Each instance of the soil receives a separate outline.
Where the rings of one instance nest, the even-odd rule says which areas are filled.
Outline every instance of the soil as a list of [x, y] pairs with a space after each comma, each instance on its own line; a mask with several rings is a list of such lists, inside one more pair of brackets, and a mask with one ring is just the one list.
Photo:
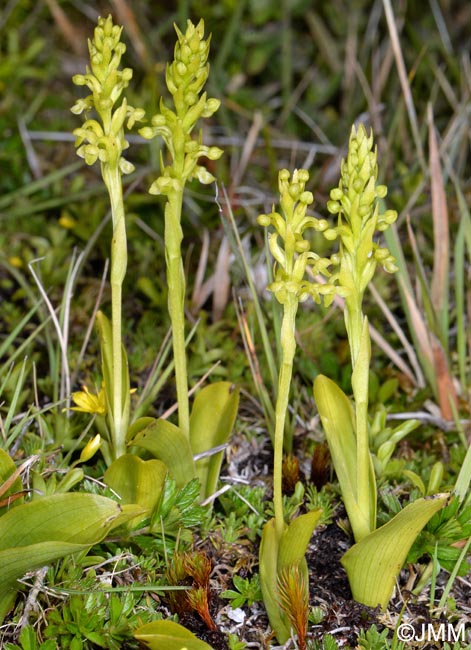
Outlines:
[[[333, 523], [315, 531], [307, 555], [310, 578], [310, 605], [323, 611], [323, 618], [319, 624], [309, 624], [308, 639], [321, 642], [325, 635], [329, 634], [335, 638], [339, 648], [360, 648], [358, 641], [360, 632], [368, 630], [374, 623], [379, 632], [388, 629], [389, 642], [393, 639], [395, 629], [399, 623], [406, 622], [412, 625], [420, 638], [422, 627], [433, 624], [435, 628], [441, 623], [448, 624], [451, 619], [429, 609], [430, 593], [428, 587], [416, 597], [406, 588], [410, 586], [412, 569], [401, 572], [399, 585], [385, 613], [353, 601], [346, 573], [339, 560], [351, 544], [351, 540], [339, 525], [345, 520], [345, 513], [341, 510]], [[242, 608], [244, 615], [244, 624], [233, 625], [228, 618], [229, 606], [214, 595], [213, 602], [213, 616], [223, 631], [236, 633], [239, 638], [247, 643], [247, 648], [266, 650], [273, 647], [294, 650], [297, 646], [292, 642], [282, 646], [275, 646], [271, 635], [268, 620], [261, 604]], [[454, 625], [463, 622], [468, 629], [471, 622], [471, 582], [462, 578], [456, 578], [451, 594], [456, 603], [456, 614]], [[215, 650], [226, 650], [228, 647], [224, 637], [213, 633], [211, 640], [201, 632], [201, 622], [188, 620], [189, 627], [201, 638], [210, 643]], [[435, 642], [409, 642], [406, 650], [443, 648], [443, 641]], [[449, 576], [440, 574], [437, 580], [435, 602], [439, 600], [443, 589]], [[221, 590], [228, 588], [226, 576]]]

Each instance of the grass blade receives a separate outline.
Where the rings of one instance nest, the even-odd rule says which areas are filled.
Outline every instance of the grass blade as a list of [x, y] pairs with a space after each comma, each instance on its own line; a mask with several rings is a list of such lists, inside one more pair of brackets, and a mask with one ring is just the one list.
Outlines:
[[461, 218], [455, 245], [454, 254], [455, 288], [456, 317], [457, 335], [457, 350], [459, 374], [462, 390], [468, 385], [468, 380], [467, 365], [470, 353], [468, 335], [466, 324], [466, 299], [465, 276], [466, 261], [465, 252], [467, 251], [468, 262], [471, 262], [471, 217], [465, 200], [460, 188], [455, 184], [458, 197], [458, 202]]
[[[237, 228], [227, 192], [223, 187], [224, 202], [228, 209], [224, 214], [220, 206], [221, 216], [228, 215], [231, 228], [231, 232], [227, 227], [229, 241], [235, 241], [233, 248], [242, 263], [250, 293], [253, 302], [263, 347], [270, 375], [270, 382], [273, 387], [278, 386], [278, 373], [269, 335], [265, 323], [265, 319], [263, 314], [258, 296], [253, 280], [251, 271], [246, 257], [243, 248], [239, 232]], [[221, 219], [226, 229], [226, 218]]]
[[383, 4], [393, 50], [402, 90], [407, 111], [418, 158], [422, 168], [425, 170], [426, 166], [425, 161], [416, 112], [402, 51], [392, 6], [391, 0], [383, 0]]
[[449, 329], [449, 258], [450, 254], [449, 231], [449, 219], [442, 171], [436, 134], [434, 124], [432, 106], [428, 104], [430, 175], [434, 242], [433, 249], [433, 272], [431, 286], [431, 299], [437, 320], [440, 326], [441, 338], [447, 348]]

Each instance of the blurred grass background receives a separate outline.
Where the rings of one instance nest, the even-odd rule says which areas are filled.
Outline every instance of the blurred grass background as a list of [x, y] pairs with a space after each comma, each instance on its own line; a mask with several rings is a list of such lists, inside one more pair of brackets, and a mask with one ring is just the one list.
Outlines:
[[[38, 257], [40, 278], [55, 305], [61, 302], [73, 250], [85, 251], [78, 268], [70, 336], [81, 340], [100, 291], [108, 240], [107, 199], [96, 170], [85, 169], [74, 153], [72, 130], [80, 123], [69, 110], [81, 91], [70, 82], [73, 74], [84, 71], [87, 59], [86, 43], [99, 15], [113, 14], [115, 21], [123, 25], [127, 51], [123, 62], [135, 71], [128, 93], [130, 104], [145, 107], [149, 118], [156, 111], [160, 96], [166, 96], [165, 63], [172, 58], [176, 23], [183, 30], [186, 19], [203, 20], [212, 37], [209, 94], [222, 100], [222, 107], [206, 126], [205, 140], [223, 147], [225, 156], [213, 166], [219, 181], [217, 197], [214, 187], [193, 186], [187, 197], [184, 218], [189, 315], [206, 321], [194, 340], [190, 368], [193, 378], [203, 375], [211, 360], [231, 355], [238, 345], [230, 289], [245, 287], [244, 272], [236, 257], [230, 255], [227, 215], [228, 200], [259, 291], [267, 280], [263, 235], [254, 220], [277, 200], [277, 176], [279, 168], [307, 167], [311, 172], [310, 188], [316, 197], [315, 211], [324, 215], [329, 189], [335, 186], [351, 126], [361, 121], [373, 128], [378, 145], [380, 175], [389, 188], [388, 206], [399, 210], [398, 241], [405, 258], [404, 270], [417, 268], [405, 221], [409, 217], [425, 272], [433, 268], [435, 257], [433, 187], [439, 182], [447, 209], [446, 226], [452, 242], [443, 254], [448, 258], [470, 197], [469, 149], [471, 5], [461, 0], [377, 1], [240, 0], [160, 2], [120, 0], [93, 3], [82, 0], [6, 0], [0, 12], [0, 285], [2, 300], [2, 332], [9, 333], [39, 298], [27, 264]], [[135, 136], [127, 157], [137, 164], [137, 172], [126, 179], [130, 257], [125, 314], [132, 366], [142, 368], [151, 364], [158, 336], [163, 338], [168, 326], [165, 313], [166, 293], [162, 247], [163, 222], [162, 206], [146, 193], [158, 171], [159, 143], [144, 144]], [[299, 368], [310, 380], [320, 366], [334, 377], [344, 361], [342, 343], [329, 341], [341, 327], [333, 324], [326, 335], [325, 319], [301, 321], [300, 340], [304, 354]], [[403, 329], [406, 323], [396, 282], [380, 274], [376, 286]], [[430, 131], [435, 132], [441, 178], [430, 170]], [[246, 372], [244, 358], [232, 356], [234, 380]], [[27, 340], [35, 317], [15, 341]], [[71, 353], [71, 366], [80, 358], [79, 343]], [[224, 363], [215, 373], [229, 374]], [[387, 325], [393, 345], [398, 341]], [[325, 340], [319, 353], [319, 334]]]

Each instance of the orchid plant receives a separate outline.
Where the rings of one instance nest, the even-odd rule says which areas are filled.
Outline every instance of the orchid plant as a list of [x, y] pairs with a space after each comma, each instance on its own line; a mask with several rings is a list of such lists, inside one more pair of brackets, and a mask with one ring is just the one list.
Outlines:
[[111, 439], [108, 443], [112, 457], [117, 458], [126, 453], [126, 437], [129, 423], [130, 403], [130, 389], [126, 355], [122, 343], [122, 287], [127, 265], [127, 250], [126, 227], [122, 183], [122, 174], [130, 174], [135, 167], [122, 156], [129, 145], [125, 137], [125, 129], [131, 129], [136, 121], [142, 120], [145, 113], [143, 109], [129, 106], [125, 97], [117, 104], [134, 74], [130, 68], [119, 69], [121, 59], [126, 50], [125, 44], [121, 42], [122, 27], [113, 24], [112, 16], [105, 18], [99, 18], [93, 40], [89, 40], [90, 68], [87, 67], [86, 74], [76, 74], [72, 81], [79, 86], [87, 86], [92, 94], [78, 100], [71, 109], [74, 114], [87, 113], [93, 109], [98, 119], [87, 119], [82, 126], [75, 130], [77, 153], [89, 166], [99, 162], [102, 176], [110, 198], [113, 232], [111, 244], [111, 270], [110, 274], [112, 311], [111, 326], [103, 314], [99, 316], [106, 409]]
[[149, 188], [150, 194], [165, 196], [165, 248], [168, 288], [168, 304], [171, 320], [178, 412], [178, 426], [163, 420], [148, 422], [144, 419], [135, 427], [137, 435], [133, 438], [133, 443], [146, 449], [164, 461], [179, 486], [196, 476], [201, 480], [202, 497], [208, 497], [215, 491], [222, 459], [222, 449], [226, 443], [234, 424], [238, 406], [239, 392], [231, 382], [214, 382], [198, 392], [190, 414], [185, 337], [185, 323], [184, 308], [186, 287], [182, 258], [183, 229], [181, 223], [185, 185], [194, 178], [205, 185], [214, 182], [216, 178], [198, 161], [203, 157], [215, 161], [223, 154], [221, 148], [204, 145], [202, 132], [194, 136], [195, 127], [200, 118], [209, 118], [218, 110], [221, 101], [208, 97], [203, 90], [209, 74], [210, 37], [204, 38], [204, 20], [195, 25], [188, 19], [185, 34], [175, 26], [177, 37], [173, 62], [166, 67], [166, 83], [173, 102], [173, 109], [161, 98], [159, 113], [151, 118], [152, 125], [141, 128], [139, 133], [149, 140], [159, 135], [164, 141], [169, 155], [167, 160], [161, 152], [161, 173]]
[[[272, 627], [280, 643], [286, 642], [296, 621], [298, 626], [306, 618], [297, 610], [306, 599], [300, 597], [300, 590], [307, 590], [305, 552], [320, 512], [309, 512], [288, 523], [284, 520], [282, 498], [282, 459], [285, 422], [296, 347], [295, 321], [299, 303], [311, 297], [327, 306], [338, 296], [344, 299], [344, 316], [351, 355], [353, 403], [333, 381], [321, 375], [315, 379], [314, 394], [356, 543], [345, 555], [342, 561], [347, 571], [354, 597], [367, 605], [386, 607], [393, 590], [395, 580], [415, 539], [430, 518], [447, 502], [448, 494], [418, 500], [407, 506], [385, 525], [376, 530], [376, 481], [369, 440], [368, 391], [371, 350], [368, 321], [362, 310], [364, 294], [379, 262], [388, 273], [397, 270], [394, 259], [388, 249], [376, 242], [377, 233], [386, 230], [398, 217], [393, 210], [381, 211], [379, 203], [387, 194], [387, 188], [377, 183], [378, 169], [373, 137], [361, 124], [351, 132], [347, 159], [342, 162], [340, 183], [331, 193], [327, 210], [338, 218], [335, 227], [306, 213], [313, 200], [312, 193], [305, 190], [309, 175], [306, 170], [296, 170], [291, 177], [287, 169], [279, 173], [281, 214], [275, 211], [258, 217], [258, 224], [275, 229], [269, 236], [269, 247], [274, 259], [273, 281], [268, 287], [283, 307], [281, 334], [282, 355], [275, 412], [274, 462], [273, 481], [274, 518], [264, 526], [260, 548], [260, 578], [263, 597]], [[340, 240], [339, 251], [323, 259], [310, 250], [310, 241], [304, 235], [309, 228], [322, 232], [327, 241]], [[396, 431], [394, 440], [385, 440], [379, 452], [389, 453], [400, 435]], [[403, 426], [405, 433], [416, 425], [410, 423]], [[305, 631], [296, 629], [300, 643]], [[305, 278], [307, 269], [315, 280]]]
[[[429, 520], [449, 499], [446, 494], [415, 501], [407, 506], [382, 528], [376, 529], [376, 504], [377, 498], [376, 479], [369, 443], [368, 395], [371, 348], [368, 320], [362, 309], [364, 293], [379, 263], [389, 273], [397, 271], [395, 261], [388, 249], [375, 242], [377, 234], [385, 231], [397, 218], [396, 212], [391, 210], [381, 211], [379, 202], [387, 195], [387, 187], [377, 183], [378, 172], [377, 155], [372, 133], [368, 135], [364, 126], [352, 127], [347, 158], [341, 163], [341, 176], [338, 187], [332, 190], [327, 206], [330, 213], [337, 217], [337, 226], [324, 229], [324, 236], [329, 240], [339, 239], [339, 252], [330, 259], [338, 268], [336, 279], [345, 296], [344, 316], [351, 356], [353, 404], [335, 383], [323, 375], [319, 375], [314, 382], [314, 395], [330, 450], [345, 505], [356, 543], [341, 560], [347, 571], [354, 598], [368, 605], [386, 607], [392, 593], [396, 578], [416, 537]], [[392, 440], [387, 440], [382, 444], [390, 455]], [[404, 432], [415, 425], [404, 424]]]
[[160, 102], [160, 112], [151, 119], [152, 125], [140, 129], [140, 134], [148, 140], [160, 135], [166, 144], [170, 157], [170, 164], [166, 164], [161, 156], [161, 174], [152, 184], [149, 190], [150, 194], [166, 196], [165, 209], [165, 250], [167, 266], [169, 314], [171, 318], [180, 432], [187, 438], [190, 434], [188, 386], [185, 341], [185, 328], [184, 307], [186, 283], [183, 268], [181, 248], [183, 233], [181, 224], [183, 195], [186, 183], [195, 177], [203, 184], [213, 183], [216, 178], [197, 162], [203, 156], [215, 161], [224, 153], [217, 147], [209, 147], [203, 144], [201, 132], [195, 139], [192, 134], [198, 119], [211, 117], [219, 108], [221, 102], [214, 98], [208, 98], [205, 92], [201, 93], [209, 74], [208, 58], [211, 38], [204, 39], [204, 23], [202, 19], [196, 26], [189, 20], [184, 34], [175, 26], [178, 38], [175, 48], [174, 60], [166, 69], [166, 83], [173, 100], [174, 110], [168, 107], [162, 98]]
[[[100, 311], [97, 317], [101, 346], [103, 385], [96, 395], [85, 388], [72, 395], [76, 409], [94, 414], [101, 435], [101, 450], [109, 467], [104, 479], [119, 492], [126, 491], [128, 501], [139, 498], [151, 510], [159, 495], [158, 489], [150, 502], [145, 494], [137, 494], [129, 477], [163, 486], [163, 464], [180, 487], [196, 476], [201, 480], [201, 497], [209, 497], [216, 489], [224, 446], [233, 427], [238, 407], [238, 389], [230, 382], [219, 382], [208, 385], [197, 393], [190, 416], [186, 355], [184, 306], [185, 288], [181, 248], [183, 236], [181, 217], [185, 184], [194, 177], [204, 184], [216, 180], [198, 161], [202, 156], [216, 161], [223, 153], [219, 148], [203, 145], [201, 133], [193, 138], [193, 131], [199, 119], [210, 117], [219, 107], [219, 100], [208, 97], [202, 90], [209, 74], [208, 61], [210, 38], [204, 38], [204, 24], [202, 20], [196, 26], [189, 20], [184, 34], [176, 26], [177, 38], [174, 61], [167, 66], [166, 83], [174, 104], [174, 111], [161, 99], [160, 111], [140, 133], [146, 138], [163, 137], [169, 153], [169, 165], [161, 158], [161, 175], [152, 183], [149, 192], [166, 196], [165, 217], [165, 248], [168, 282], [168, 304], [171, 317], [178, 411], [178, 427], [167, 420], [141, 417], [133, 421], [130, 412], [130, 384], [126, 352], [122, 344], [122, 325], [121, 321], [122, 287], [127, 265], [126, 227], [121, 174], [131, 173], [135, 167], [121, 155], [128, 146], [124, 131], [145, 118], [144, 109], [130, 107], [122, 95], [132, 77], [132, 69], [120, 69], [121, 59], [126, 49], [121, 40], [122, 28], [113, 24], [112, 17], [98, 19], [93, 40], [89, 41], [90, 65], [85, 74], [74, 76], [73, 83], [90, 88], [91, 94], [75, 103], [72, 111], [77, 114], [94, 110], [97, 118], [87, 119], [81, 127], [75, 129], [77, 153], [91, 166], [99, 161], [102, 176], [110, 197], [113, 231], [111, 246], [111, 321]], [[151, 452], [162, 464], [150, 464], [129, 453], [130, 446]], [[86, 453], [97, 450], [96, 437]]]
[[[275, 260], [272, 283], [268, 287], [283, 308], [283, 316], [281, 328], [281, 343], [282, 357], [279, 373], [275, 417], [273, 488], [274, 517], [264, 525], [259, 556], [261, 589], [271, 625], [280, 643], [285, 643], [290, 636], [291, 619], [289, 614], [290, 608], [307, 602], [308, 594], [307, 590], [308, 580], [305, 554], [310, 538], [320, 516], [320, 510], [312, 510], [287, 524], [284, 518], [282, 496], [282, 469], [285, 426], [296, 346], [295, 333], [295, 321], [299, 303], [311, 297], [318, 303], [323, 295], [327, 304], [332, 301], [338, 290], [332, 282], [320, 283], [305, 279], [308, 268], [311, 272], [329, 278], [331, 260], [319, 256], [310, 250], [310, 244], [304, 233], [310, 229], [322, 231], [328, 228], [327, 221], [317, 219], [307, 214], [307, 209], [313, 202], [313, 194], [304, 188], [310, 177], [306, 169], [295, 170], [291, 178], [289, 170], [282, 170], [279, 174], [279, 185], [281, 214], [275, 211], [258, 217], [258, 224], [275, 229], [269, 234], [269, 248]], [[286, 575], [297, 575], [297, 580], [286, 580]], [[298, 637], [303, 637], [303, 630], [297, 630]], [[308, 620], [302, 615], [295, 620]], [[297, 592], [300, 588], [303, 593], [302, 599]]]

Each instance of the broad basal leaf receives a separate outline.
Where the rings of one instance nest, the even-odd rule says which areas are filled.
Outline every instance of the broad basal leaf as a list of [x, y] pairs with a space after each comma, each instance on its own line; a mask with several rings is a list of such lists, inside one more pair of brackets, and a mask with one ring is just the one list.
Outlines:
[[161, 461], [156, 459], [144, 460], [132, 454], [125, 454], [114, 461], [106, 471], [104, 477], [104, 482], [112, 488], [121, 498], [121, 504], [137, 504], [142, 507], [142, 514], [126, 523], [129, 528], [133, 528], [156, 509], [160, 500], [167, 470], [166, 465]]
[[[205, 387], [197, 393], [193, 406], [190, 419], [190, 438], [191, 448], [194, 455], [199, 454], [226, 443], [232, 431], [237, 414], [239, 401], [239, 390], [235, 385], [229, 382], [216, 382]], [[202, 497], [206, 498], [216, 491], [223, 455], [223, 451], [218, 453], [199, 459], [196, 463], [196, 470], [202, 486]]]
[[40, 498], [26, 504], [19, 505], [0, 517], [0, 621], [4, 617], [12, 600], [11, 591], [16, 589], [16, 580], [26, 573], [72, 553], [84, 550], [104, 539], [110, 529], [138, 513], [139, 508], [127, 507], [123, 508], [110, 499], [97, 495], [77, 493], [64, 493]]
[[356, 484], [357, 474], [355, 424], [353, 407], [345, 393], [332, 380], [320, 374], [314, 381], [314, 396], [329, 447], [349, 519], [356, 539], [360, 539], [365, 531], [370, 531], [374, 526], [374, 522], [366, 521], [357, 503], [357, 488]]
[[402, 568], [410, 548], [420, 532], [434, 514], [444, 506], [449, 498], [449, 494], [440, 494], [433, 497], [429, 497], [417, 500], [407, 506], [385, 525], [371, 533], [347, 551], [341, 561], [347, 572], [353, 596], [359, 602], [371, 607], [380, 605], [382, 609], [386, 608], [392, 594], [396, 578]]
[[322, 513], [322, 510], [319, 509], [308, 512], [293, 519], [285, 529], [282, 534], [279, 547], [278, 558], [278, 574], [284, 568], [290, 565], [299, 565], [305, 556], [310, 539]]
[[278, 590], [278, 564], [279, 544], [277, 538], [275, 527], [275, 520], [272, 518], [265, 524], [263, 529], [259, 553], [259, 570], [261, 589], [263, 597], [263, 601], [268, 615], [271, 627], [275, 633], [277, 639], [280, 644], [284, 644], [290, 637], [290, 625], [280, 607], [277, 596]]
[[196, 476], [195, 463], [194, 465], [192, 450], [189, 442], [177, 426], [163, 419], [154, 419], [138, 432], [130, 444], [143, 448], [165, 463], [171, 476], [175, 479], [177, 487], [181, 488]]

